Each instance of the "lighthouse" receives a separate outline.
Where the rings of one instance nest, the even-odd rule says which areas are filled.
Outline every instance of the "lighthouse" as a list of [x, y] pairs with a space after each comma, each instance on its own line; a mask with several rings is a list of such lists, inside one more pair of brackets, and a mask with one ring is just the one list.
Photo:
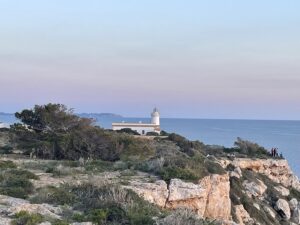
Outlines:
[[160, 125], [160, 115], [158, 109], [157, 110], [156, 106], [151, 114], [151, 123], [156, 125]]
[[158, 134], [160, 134], [161, 129], [160, 128], [160, 116], [159, 112], [157, 108], [154, 108], [153, 112], [151, 114], [151, 124], [150, 122], [146, 123], [138, 122], [140, 123], [128, 123], [124, 122], [120, 123], [121, 122], [113, 123], [112, 124], [112, 129], [115, 130], [130, 129], [137, 132], [141, 135], [147, 135], [148, 133], [152, 133], [154, 132]]

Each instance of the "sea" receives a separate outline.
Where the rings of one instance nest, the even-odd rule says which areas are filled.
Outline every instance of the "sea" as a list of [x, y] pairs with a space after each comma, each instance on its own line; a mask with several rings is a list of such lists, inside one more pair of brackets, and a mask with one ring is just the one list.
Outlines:
[[[206, 144], [213, 145], [219, 145], [227, 147], [233, 147], [237, 137], [257, 143], [267, 149], [278, 148], [279, 153], [282, 153], [284, 157], [288, 160], [289, 164], [296, 175], [300, 178], [300, 121], [258, 120], [245, 120], [223, 119], [188, 119], [166, 118], [161, 118], [161, 129], [170, 133], [174, 132], [186, 137], [191, 140], [198, 140]], [[96, 120], [97, 125], [107, 129], [111, 129], [111, 122], [150, 122], [150, 118], [129, 118], [117, 116], [102, 116], [92, 115]], [[15, 120], [12, 114], [0, 114], [0, 122], [10, 124], [16, 121]]]

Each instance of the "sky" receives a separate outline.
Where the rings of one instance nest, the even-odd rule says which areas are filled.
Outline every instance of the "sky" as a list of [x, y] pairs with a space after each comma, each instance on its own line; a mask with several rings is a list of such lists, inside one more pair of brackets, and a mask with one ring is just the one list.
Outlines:
[[271, 119], [300, 120], [300, 0], [244, 0], [211, 0], [207, 1], [197, 0], [108, 0], [41, 0], [0, 0], [0, 112], [14, 112], [37, 104], [56, 103], [63, 103], [79, 112], [110, 112], [133, 117], [147, 117], [155, 105], [159, 108], [163, 117], [199, 118]]

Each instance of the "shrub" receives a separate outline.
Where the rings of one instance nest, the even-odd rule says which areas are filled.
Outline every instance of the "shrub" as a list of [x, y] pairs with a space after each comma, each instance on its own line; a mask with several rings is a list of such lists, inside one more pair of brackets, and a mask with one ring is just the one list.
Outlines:
[[239, 149], [240, 153], [245, 154], [252, 157], [263, 157], [270, 156], [269, 152], [264, 148], [255, 143], [249, 142], [251, 141], [244, 140], [238, 137], [236, 142], [234, 143]]
[[99, 160], [93, 160], [85, 164], [85, 166], [84, 166], [87, 171], [101, 172], [108, 171], [113, 169], [113, 164], [114, 163], [105, 161]]
[[170, 182], [170, 180], [176, 178], [185, 180], [189, 180], [189, 181], [193, 180], [197, 180], [198, 178], [198, 176], [190, 170], [177, 167], [166, 167], [168, 168], [163, 168], [159, 173], [159, 174], [162, 178], [164, 180], [167, 182]]
[[16, 168], [16, 165], [11, 161], [2, 161], [1, 159], [0, 164], [0, 169], [2, 170], [10, 168]]
[[205, 220], [201, 218], [194, 212], [188, 209], [178, 209], [174, 211], [171, 214], [166, 217], [162, 219], [157, 220], [157, 225], [175, 225], [173, 224], [180, 225], [182, 224], [187, 225], [214, 225], [219, 224], [213, 221]]
[[289, 199], [290, 200], [293, 198], [295, 198], [299, 200], [300, 198], [300, 192], [297, 190], [293, 188], [290, 188], [290, 192]]
[[5, 145], [5, 146], [0, 147], [0, 153], [4, 154], [8, 154], [12, 153], [13, 147], [9, 145]]
[[156, 132], [147, 132], [146, 135], [149, 136], [158, 136], [160, 135]]
[[138, 132], [133, 130], [129, 128], [124, 128], [120, 130], [117, 130], [118, 133], [124, 133], [134, 135], [140, 135]]
[[30, 199], [32, 203], [36, 203], [40, 204], [45, 203], [56, 205], [65, 205], [65, 204], [69, 205], [73, 204], [75, 197], [72, 193], [69, 192], [65, 186], [57, 187], [47, 186], [49, 187], [40, 188], [34, 196]]
[[38, 180], [39, 178], [38, 176], [31, 172], [26, 170], [14, 169], [8, 171], [6, 172], [10, 175], [8, 176], [12, 176], [21, 177], [27, 179], [31, 179]]
[[152, 205], [139, 197], [133, 192], [130, 190], [123, 189], [117, 186], [104, 186], [100, 188], [89, 184], [86, 184], [78, 186], [71, 186], [67, 188], [75, 197], [73, 206], [75, 210], [83, 211], [82, 215], [73, 216], [75, 220], [86, 221], [92, 221], [98, 224], [112, 223], [113, 224], [142, 224], [146, 225], [155, 223], [152, 219], [153, 216], [158, 216], [160, 212], [158, 208]]
[[219, 164], [210, 160], [206, 160], [205, 162], [205, 166], [208, 172], [212, 174], [217, 174], [222, 175], [226, 173], [226, 172], [223, 167]]
[[15, 214], [16, 220], [15, 218], [12, 222], [12, 225], [36, 225], [42, 222], [43, 222], [43, 217], [39, 214], [31, 214], [25, 211], [20, 211], [19, 213]]
[[166, 132], [167, 131], [162, 130], [160, 133], [160, 136], [168, 136], [170, 134]]
[[7, 195], [18, 198], [25, 198], [30, 194], [33, 192], [33, 185], [30, 181], [29, 179], [33, 179], [37, 178], [35, 175], [28, 171], [12, 169], [14, 170], [11, 170], [3, 171], [0, 175], [0, 194]]
[[51, 225], [68, 225], [71, 224], [66, 221], [62, 220], [61, 220], [57, 220], [53, 222], [52, 221]]

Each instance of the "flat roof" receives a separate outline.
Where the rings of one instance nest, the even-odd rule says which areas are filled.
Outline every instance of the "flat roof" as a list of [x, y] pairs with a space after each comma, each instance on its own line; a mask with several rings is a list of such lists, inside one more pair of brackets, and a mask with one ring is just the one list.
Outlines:
[[112, 126], [128, 127], [159, 127], [160, 125], [153, 124], [149, 123], [112, 123]]

